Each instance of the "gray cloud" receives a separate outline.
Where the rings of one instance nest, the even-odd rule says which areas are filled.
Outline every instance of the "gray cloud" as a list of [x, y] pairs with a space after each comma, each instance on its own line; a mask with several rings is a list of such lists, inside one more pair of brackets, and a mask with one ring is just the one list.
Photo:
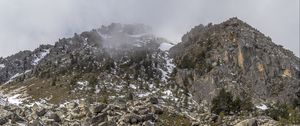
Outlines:
[[200, 24], [206, 24], [210, 22], [219, 23], [231, 17], [236, 16], [253, 26], [272, 38], [275, 43], [282, 45], [286, 48], [292, 50], [295, 54], [299, 56], [299, 0], [221, 0], [131, 0], [0, 0], [0, 56], [7, 56], [25, 49], [34, 49], [40, 44], [44, 44], [48, 43], [52, 44], [61, 37], [70, 37], [75, 32], [80, 32], [105, 25], [115, 22], [126, 23], [143, 23], [152, 26], [154, 30], [159, 35], [176, 42], [180, 41], [181, 36], [188, 31], [194, 26]]

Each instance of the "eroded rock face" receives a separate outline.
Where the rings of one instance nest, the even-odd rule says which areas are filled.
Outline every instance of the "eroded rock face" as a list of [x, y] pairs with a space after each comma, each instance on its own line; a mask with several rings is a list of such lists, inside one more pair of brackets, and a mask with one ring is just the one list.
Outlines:
[[275, 101], [286, 102], [290, 102], [297, 97], [296, 92], [300, 90], [299, 64], [300, 60], [290, 51], [284, 49], [280, 46], [273, 43], [271, 39], [237, 18], [232, 18], [222, 23], [214, 25], [210, 24], [206, 26], [200, 25], [194, 28], [182, 37], [182, 42], [173, 47], [170, 51], [175, 60], [177, 66], [177, 70], [175, 76], [176, 82], [183, 87], [186, 87], [194, 96], [197, 101], [206, 100], [211, 101], [218, 91], [223, 87], [237, 95], [245, 94], [255, 99]]

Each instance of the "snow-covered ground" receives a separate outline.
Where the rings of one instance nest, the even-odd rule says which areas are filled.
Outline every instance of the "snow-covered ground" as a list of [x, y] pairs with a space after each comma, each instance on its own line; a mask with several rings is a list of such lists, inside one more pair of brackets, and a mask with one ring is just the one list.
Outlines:
[[15, 95], [14, 95], [10, 97], [7, 98], [8, 103], [9, 103], [13, 104], [18, 105], [22, 103], [22, 99], [21, 99], [18, 97], [22, 94], [17, 94]]
[[257, 105], [256, 108], [263, 110], [267, 110], [269, 108], [264, 104], [259, 104], [261, 105]]
[[152, 94], [148, 92], [144, 93], [140, 93], [136, 95], [140, 98], [146, 97]]
[[162, 81], [167, 81], [167, 80], [175, 67], [174, 63], [173, 65], [173, 60], [169, 57], [169, 53], [167, 52], [173, 45], [170, 43], [161, 43], [159, 49], [163, 51], [165, 51], [166, 55], [163, 56], [163, 58], [164, 58], [166, 62], [166, 66], [167, 70], [160, 69], [160, 70], [162, 73]]
[[38, 55], [36, 57], [32, 64], [35, 65], [37, 65], [40, 61], [41, 60], [48, 54], [49, 54], [50, 50], [48, 48], [47, 50], [43, 50], [43, 52], [42, 52]]
[[23, 104], [23, 100], [24, 102], [28, 97], [26, 96], [28, 96], [26, 92], [26, 86], [22, 86], [18, 88], [17, 88], [12, 91], [6, 92], [8, 91], [2, 90], [0, 90], [0, 105], [4, 105], [11, 104], [18, 105]]
[[159, 49], [163, 51], [168, 51], [171, 47], [175, 46], [173, 44], [169, 43], [161, 43], [159, 47]]
[[4, 64], [0, 64], [0, 69], [4, 68], [6, 66]]
[[137, 89], [137, 87], [135, 85], [131, 84], [128, 86], [133, 89]]
[[3, 84], [7, 84], [11, 82], [16, 78], [25, 74], [31, 71], [32, 70], [27, 70], [23, 73], [18, 73], [13, 76], [5, 83]]
[[171, 58], [167, 58], [166, 60], [166, 64], [168, 71], [168, 73], [172, 73], [173, 69], [176, 67], [174, 63], [173, 65], [173, 60]]
[[25, 99], [20, 98], [21, 94], [16, 94], [11, 96], [7, 96], [3, 95], [0, 93], [0, 105], [5, 105], [10, 104], [19, 105], [23, 103], [22, 101]]

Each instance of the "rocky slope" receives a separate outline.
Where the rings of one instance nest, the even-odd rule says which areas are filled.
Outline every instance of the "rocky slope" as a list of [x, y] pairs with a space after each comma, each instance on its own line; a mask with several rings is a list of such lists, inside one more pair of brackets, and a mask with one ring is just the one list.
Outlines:
[[[33, 51], [24, 51], [5, 58], [0, 58], [0, 125], [99, 125], [103, 126], [124, 125], [142, 125], [146, 126], [159, 125], [222, 125], [276, 125], [280, 123], [300, 123], [296, 118], [299, 114], [300, 96], [300, 85], [299, 58], [294, 56], [291, 52], [275, 44], [267, 37], [252, 27], [236, 18], [232, 18], [222, 23], [214, 25], [210, 24], [206, 26], [199, 25], [183, 36], [182, 41], [175, 45], [163, 38], [157, 37], [151, 33], [151, 28], [141, 24], [124, 25], [116, 23], [76, 35], [70, 38], [61, 39], [53, 45], [43, 45]], [[273, 103], [281, 104], [286, 102], [289, 107], [288, 116], [279, 116], [275, 113], [286, 115], [281, 106], [277, 106]], [[220, 100], [223, 106], [218, 106]], [[228, 110], [223, 108], [228, 105]]]
[[283, 103], [292, 103], [294, 99], [299, 99], [300, 87], [300, 71], [299, 67], [300, 59], [294, 55], [291, 51], [284, 49], [280, 46], [274, 44], [270, 38], [261, 33], [257, 30], [244, 22], [236, 18], [232, 18], [222, 23], [214, 25], [210, 24], [206, 26], [200, 25], [195, 27], [189, 32], [182, 37], [182, 42], [170, 49], [171, 53], [175, 60], [177, 68], [175, 75], [176, 82], [183, 87], [187, 88], [194, 96], [197, 101], [205, 100], [210, 101], [213, 99], [221, 88], [225, 88], [235, 94], [236, 96], [247, 95], [251, 97], [258, 102], [268, 101], [273, 102], [279, 101]]

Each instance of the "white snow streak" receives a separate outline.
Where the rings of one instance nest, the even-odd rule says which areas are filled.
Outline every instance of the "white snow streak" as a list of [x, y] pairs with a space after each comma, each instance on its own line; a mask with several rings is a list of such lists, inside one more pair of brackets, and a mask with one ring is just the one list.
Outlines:
[[33, 61], [33, 65], [37, 65], [41, 59], [42, 60], [48, 53], [49, 55], [50, 50], [48, 49], [49, 50], [45, 50], [39, 54], [40, 55], [35, 57], [37, 58]]
[[79, 81], [78, 83], [77, 81], [78, 87], [79, 90], [83, 90], [88, 86], [88, 82], [86, 81]]
[[262, 105], [257, 105], [256, 108], [263, 110], [267, 110], [269, 108], [264, 104], [260, 104]]
[[17, 95], [14, 95], [10, 97], [7, 98], [8, 103], [14, 104], [17, 105], [22, 104], [22, 99], [17, 98], [21, 95], [19, 94], [15, 94]]
[[31, 71], [32, 70], [27, 70], [23, 73], [18, 73], [11, 77], [10, 80], [9, 80], [5, 83], [3, 84], [7, 84], [11, 82], [16, 78], [25, 74]]
[[0, 64], [0, 69], [4, 68], [6, 66], [4, 64]]
[[161, 43], [159, 49], [163, 51], [167, 51], [168, 50], [173, 46], [175, 46], [170, 43]]

